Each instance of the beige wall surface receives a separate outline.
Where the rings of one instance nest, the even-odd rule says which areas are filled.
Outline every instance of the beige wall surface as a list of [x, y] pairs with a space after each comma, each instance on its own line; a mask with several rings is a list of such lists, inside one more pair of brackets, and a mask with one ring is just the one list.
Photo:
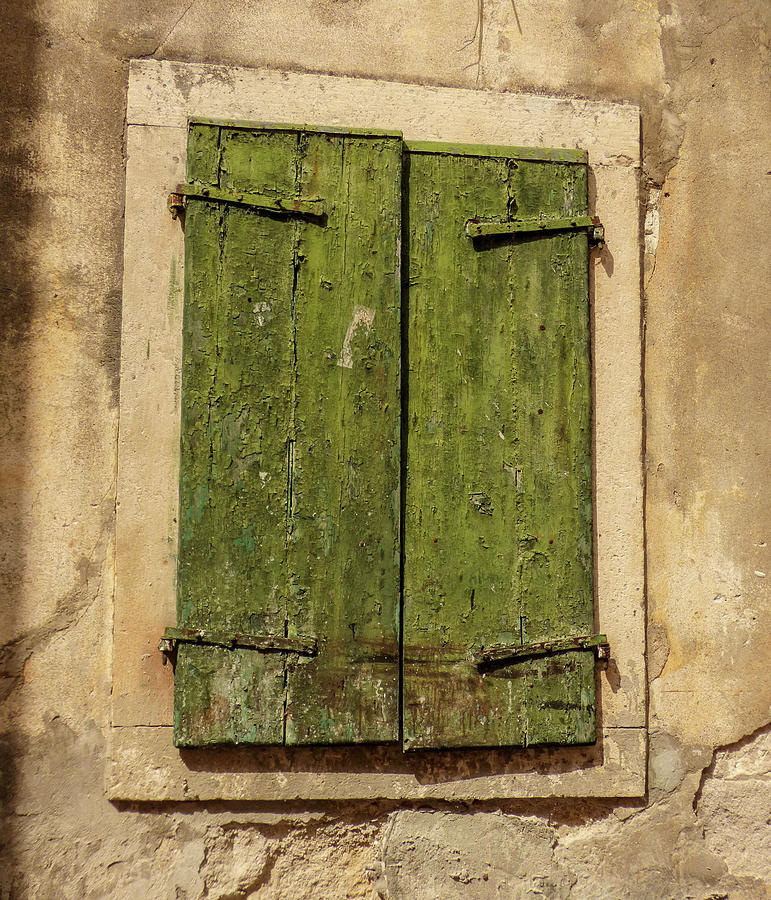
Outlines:
[[[769, 4], [761, 0], [434, 0], [240, 0], [122, 0], [6, 0], [0, 11], [1, 231], [0, 530], [2, 601], [0, 633], [1, 898], [353, 898], [411, 900], [442, 898], [767, 898], [771, 892], [771, 668], [769, 657], [769, 313]], [[491, 91], [517, 91], [636, 103], [642, 114], [643, 363], [649, 746], [647, 791], [642, 799], [529, 799], [456, 803], [433, 801], [252, 801], [173, 803], [110, 802], [103, 783], [110, 727], [127, 83], [130, 58], [140, 57], [332, 74]]]

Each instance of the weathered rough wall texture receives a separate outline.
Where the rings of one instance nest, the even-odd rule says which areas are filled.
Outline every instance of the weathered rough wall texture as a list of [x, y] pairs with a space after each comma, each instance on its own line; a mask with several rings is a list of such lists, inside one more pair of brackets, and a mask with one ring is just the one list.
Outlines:
[[[164, 3], [147, 0], [4, 0], [0, 86], [2, 132], [0, 269], [2, 590], [2, 801], [0, 898], [28, 898], [426, 898], [765, 898], [771, 893], [771, 731], [769, 727], [769, 540], [768, 341], [769, 126], [768, 5], [764, 0], [441, 0], [426, 4], [401, 0], [186, 0]], [[498, 807], [401, 808], [379, 805], [113, 807], [103, 796], [103, 775], [109, 694], [122, 238], [123, 147], [127, 58], [141, 56], [338, 73], [416, 82], [633, 100], [642, 105], [645, 172], [645, 361], [648, 617], [651, 734], [648, 797], [642, 802], [521, 801]]]

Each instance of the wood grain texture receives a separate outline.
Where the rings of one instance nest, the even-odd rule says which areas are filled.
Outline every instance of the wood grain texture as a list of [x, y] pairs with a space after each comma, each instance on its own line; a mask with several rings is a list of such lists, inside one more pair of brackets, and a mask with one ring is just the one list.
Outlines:
[[191, 198], [187, 208], [178, 587], [178, 623], [185, 626], [288, 636], [313, 633], [319, 637], [320, 654], [310, 662], [295, 654], [180, 646], [175, 677], [175, 740], [180, 747], [220, 743], [315, 743], [393, 740], [398, 723], [398, 556], [399, 424], [399, 232], [401, 145], [399, 138], [312, 134], [195, 124], [189, 132], [188, 181], [223, 191], [257, 193], [279, 199], [324, 196], [326, 218], [309, 221]]
[[[408, 309], [407, 423], [404, 570], [403, 729], [406, 748], [581, 743], [595, 740], [593, 652], [571, 651], [479, 672], [472, 657], [490, 644], [543, 641], [592, 629], [590, 370], [586, 233], [470, 239], [464, 232], [467, 219], [584, 215], [587, 203], [586, 166], [454, 152], [424, 144], [410, 153], [408, 191], [401, 194], [401, 143], [397, 137], [259, 130], [196, 123], [190, 131], [188, 180], [224, 192], [253, 192], [288, 203], [294, 198], [323, 198], [326, 217], [308, 221], [189, 198], [183, 392], [179, 589], [179, 624], [192, 627], [319, 638], [319, 656], [218, 648], [203, 661], [206, 649], [181, 645], [177, 664], [175, 720], [177, 744], [242, 743], [322, 744], [390, 741], [398, 739], [400, 439], [399, 355], [401, 303]], [[399, 243], [403, 199], [408, 213], [404, 289], [400, 298]]]
[[593, 625], [589, 326], [586, 233], [470, 239], [463, 231], [467, 219], [583, 215], [587, 206], [586, 166], [438, 154], [426, 149], [409, 155], [408, 303], [408, 404], [404, 571], [404, 741], [407, 748], [592, 742], [595, 735], [593, 657], [591, 651], [573, 651], [505, 666], [482, 676], [470, 658], [484, 646], [500, 642], [530, 642], [590, 631]]
[[294, 427], [295, 444], [289, 565], [292, 575], [288, 622], [302, 633], [317, 634], [323, 648], [318, 657], [292, 668], [288, 681], [286, 743], [341, 743], [398, 740], [399, 654], [400, 317], [401, 143], [400, 138], [305, 134], [299, 178], [304, 194], [323, 196], [328, 210], [327, 227], [300, 229], [297, 253], [300, 263], [295, 294], [297, 366]]

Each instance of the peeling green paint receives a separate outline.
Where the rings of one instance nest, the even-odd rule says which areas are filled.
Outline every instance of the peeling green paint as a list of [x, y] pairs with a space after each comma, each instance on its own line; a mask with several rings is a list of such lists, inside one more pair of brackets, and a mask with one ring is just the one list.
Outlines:
[[501, 642], [528, 642], [592, 630], [590, 362], [586, 232], [468, 237], [466, 221], [585, 215], [587, 200], [586, 165], [507, 158], [501, 150], [432, 153], [430, 146], [409, 156], [409, 215], [407, 288], [409, 369], [404, 569], [404, 732], [406, 748], [590, 742], [594, 740], [594, 669], [592, 651], [572, 651], [558, 658], [523, 661], [483, 675], [473, 666], [471, 655], [485, 645]]
[[[211, 189], [216, 198], [248, 192], [291, 204], [295, 197], [321, 197], [326, 220], [309, 221], [192, 196], [187, 205], [183, 361], [178, 622], [184, 626], [280, 635], [311, 634], [319, 636], [320, 654], [310, 661], [294, 654], [220, 649], [203, 663], [208, 649], [180, 644], [175, 677], [176, 741], [181, 747], [220, 743], [326, 743], [394, 740], [398, 735], [398, 512], [393, 505], [394, 485], [399, 485], [399, 367], [401, 150], [399, 137], [259, 129], [197, 124], [189, 130], [188, 181]], [[336, 364], [357, 309], [366, 309], [366, 325], [350, 331], [345, 366]], [[319, 709], [335, 710], [319, 724]]]
[[[210, 189], [217, 202], [192, 196], [187, 200], [178, 619], [180, 626], [283, 636], [315, 635], [319, 655], [180, 645], [175, 678], [175, 739], [180, 747], [222, 743], [318, 744], [398, 741], [400, 678], [406, 748], [590, 742], [594, 740], [594, 663], [591, 649], [520, 661], [480, 673], [473, 655], [493, 643], [523, 644], [592, 631], [591, 433], [587, 235], [584, 231], [467, 236], [468, 219], [498, 221], [583, 217], [587, 211], [587, 171], [583, 152], [410, 144], [403, 190], [402, 143], [397, 135], [197, 123], [189, 130], [188, 181]], [[300, 196], [324, 201], [323, 222], [282, 215]], [[221, 201], [246, 193], [275, 200], [274, 212]], [[403, 678], [400, 674], [400, 566], [403, 570]]]
[[173, 314], [176, 310], [182, 288], [178, 278], [178, 260], [176, 255], [172, 255], [170, 267], [169, 280], [169, 287], [167, 305], [168, 314]]

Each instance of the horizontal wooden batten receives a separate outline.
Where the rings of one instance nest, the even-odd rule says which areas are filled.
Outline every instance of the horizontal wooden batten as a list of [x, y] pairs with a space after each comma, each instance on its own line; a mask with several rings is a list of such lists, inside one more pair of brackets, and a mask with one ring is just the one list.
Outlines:
[[229, 191], [202, 185], [192, 184], [179, 184], [174, 192], [189, 199], [236, 204], [276, 213], [315, 216], [320, 218], [324, 213], [324, 203], [322, 199], [316, 198], [310, 198], [274, 197], [269, 195], [250, 192]]
[[269, 635], [254, 635], [189, 628], [169, 627], [165, 631], [158, 648], [165, 653], [173, 652], [176, 646], [181, 643], [221, 647], [230, 649], [234, 648], [251, 649], [264, 652], [290, 652], [308, 656], [315, 656], [318, 651], [318, 645], [315, 637], [308, 636], [288, 637]]
[[580, 650], [592, 649], [600, 659], [607, 659], [611, 653], [606, 634], [596, 634], [594, 635], [568, 636], [534, 643], [514, 645], [496, 644], [482, 649], [475, 657], [475, 664], [481, 669], [487, 666], [504, 665], [517, 660], [540, 656], [544, 656]]
[[591, 216], [573, 216], [572, 217], [525, 219], [517, 219], [502, 221], [483, 221], [472, 219], [468, 220], [465, 224], [466, 233], [472, 237], [480, 237], [518, 233], [546, 232], [551, 231], [584, 229], [593, 227], [594, 223]]
[[510, 159], [512, 160], [554, 162], [587, 165], [588, 155], [586, 151], [581, 149], [524, 147], [496, 145], [483, 145], [459, 143], [446, 143], [406, 140], [404, 144], [409, 153]]
[[323, 126], [302, 124], [256, 122], [245, 120], [234, 120], [196, 117], [188, 119], [188, 125], [210, 125], [224, 127], [234, 130], [283, 132], [299, 132], [370, 138], [391, 137], [402, 138], [402, 131], [353, 128], [341, 126]]

